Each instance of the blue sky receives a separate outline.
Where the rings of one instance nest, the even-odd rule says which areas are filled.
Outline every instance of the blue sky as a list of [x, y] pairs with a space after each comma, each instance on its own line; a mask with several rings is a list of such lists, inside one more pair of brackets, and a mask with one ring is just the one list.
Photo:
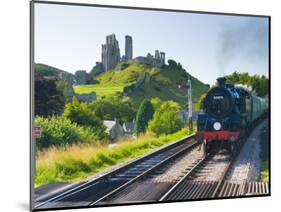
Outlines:
[[124, 38], [127, 34], [133, 36], [133, 56], [144, 56], [149, 52], [153, 54], [156, 49], [166, 52], [166, 59], [173, 59], [181, 63], [188, 72], [205, 83], [213, 84], [218, 76], [231, 73], [236, 70], [242, 72], [247, 72], [251, 74], [268, 75], [268, 20], [265, 18], [234, 16], [210, 15], [203, 14], [137, 10], [105, 8], [43, 4], [37, 3], [35, 7], [35, 62], [47, 64], [72, 73], [78, 70], [91, 70], [96, 61], [101, 61], [101, 44], [105, 43], [105, 35], [115, 33], [123, 56], [124, 52]]

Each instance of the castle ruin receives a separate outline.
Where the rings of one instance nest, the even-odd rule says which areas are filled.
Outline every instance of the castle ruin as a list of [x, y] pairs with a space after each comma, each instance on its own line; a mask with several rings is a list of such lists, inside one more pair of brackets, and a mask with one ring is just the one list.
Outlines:
[[76, 70], [74, 77], [76, 81], [77, 86], [78, 85], [82, 85], [86, 84], [88, 80], [88, 76], [86, 71], [84, 70], [78, 70], [77, 72]]
[[102, 61], [103, 67], [105, 71], [109, 70], [113, 68], [119, 63], [120, 59], [120, 51], [118, 42], [116, 39], [115, 34], [111, 34], [111, 35], [106, 36], [106, 44], [103, 44], [102, 47]]
[[90, 76], [92, 77], [98, 74], [112, 69], [116, 67], [116, 66], [119, 62], [134, 63], [143, 63], [156, 67], [161, 67], [165, 65], [165, 53], [155, 49], [155, 53], [153, 57], [149, 52], [146, 57], [142, 56], [139, 56], [135, 58], [133, 58], [133, 41], [132, 36], [126, 35], [125, 38], [125, 53], [126, 54], [121, 57], [120, 56], [120, 50], [118, 41], [116, 38], [115, 34], [111, 34], [111, 35], [106, 36], [106, 43], [102, 45], [102, 51], [101, 56], [102, 62], [96, 62], [96, 64], [92, 69], [90, 72]]
[[126, 35], [125, 38], [125, 60], [128, 61], [126, 60], [131, 60], [133, 57], [133, 50], [132, 37], [128, 35]]
[[132, 63], [143, 63], [151, 66], [158, 67], [163, 67], [161, 66], [165, 65], [165, 53], [163, 52], [158, 51], [160, 50], [155, 50], [155, 52], [154, 56], [149, 53], [148, 53], [146, 57], [140, 56], [137, 57], [127, 62]]

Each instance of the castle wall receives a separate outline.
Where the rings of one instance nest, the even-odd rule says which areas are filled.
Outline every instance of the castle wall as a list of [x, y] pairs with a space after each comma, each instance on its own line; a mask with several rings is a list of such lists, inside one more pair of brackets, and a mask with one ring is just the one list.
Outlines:
[[76, 81], [76, 84], [79, 85], [83, 85], [87, 83], [88, 77], [88, 76], [85, 70], [78, 70], [77, 72], [76, 70], [74, 77]]

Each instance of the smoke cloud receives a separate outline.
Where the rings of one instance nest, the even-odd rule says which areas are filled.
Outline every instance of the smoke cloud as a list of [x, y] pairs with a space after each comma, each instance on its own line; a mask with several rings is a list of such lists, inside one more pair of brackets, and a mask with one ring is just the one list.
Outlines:
[[249, 60], [252, 62], [263, 59], [267, 58], [268, 52], [268, 26], [267, 21], [254, 19], [256, 20], [250, 20], [241, 25], [233, 26], [226, 25], [222, 26], [222, 30], [219, 38], [220, 44], [218, 51], [217, 60], [217, 64], [219, 71], [220, 76], [226, 75], [224, 74], [229, 64], [234, 60]]

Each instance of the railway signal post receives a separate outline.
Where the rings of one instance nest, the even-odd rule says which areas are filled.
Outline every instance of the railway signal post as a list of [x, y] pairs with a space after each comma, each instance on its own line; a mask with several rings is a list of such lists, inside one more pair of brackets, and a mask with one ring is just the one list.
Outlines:
[[178, 88], [181, 89], [181, 88], [185, 88], [187, 89], [188, 103], [188, 119], [189, 131], [191, 132], [193, 127], [192, 114], [192, 89], [191, 80], [188, 80], [186, 84], [178, 84]]
[[187, 84], [188, 98], [188, 112], [189, 128], [190, 132], [191, 132], [193, 127], [192, 114], [192, 91], [191, 80], [188, 80]]

